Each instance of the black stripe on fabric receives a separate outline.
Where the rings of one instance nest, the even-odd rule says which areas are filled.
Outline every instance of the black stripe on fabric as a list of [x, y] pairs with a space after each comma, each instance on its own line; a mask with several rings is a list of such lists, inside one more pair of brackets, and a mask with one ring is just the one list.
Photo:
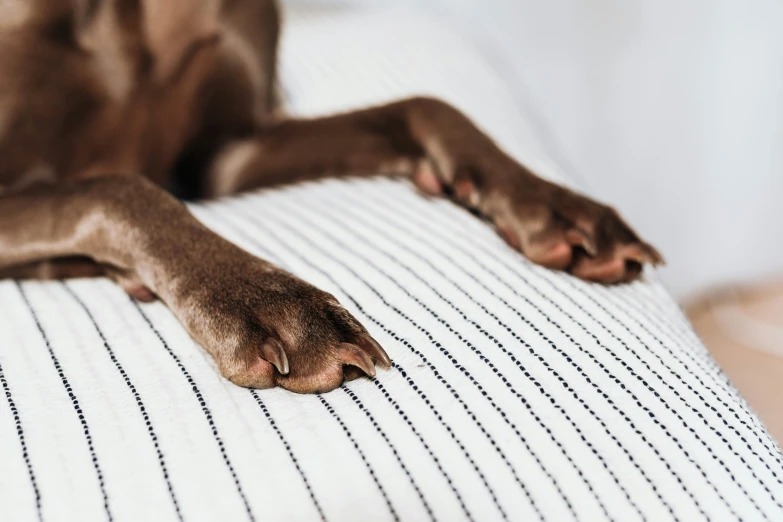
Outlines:
[[255, 518], [240, 482], [237, 474], [229, 458], [223, 441], [219, 433], [218, 429], [208, 405], [195, 381], [179, 358], [170, 347], [160, 332], [154, 325], [138, 303], [128, 295], [128, 299], [137, 310], [150, 329], [159, 340], [164, 348], [172, 358], [189, 384], [204, 414], [224, 462], [231, 476], [249, 519], [251, 522], [255, 522]]
[[[590, 379], [582, 368], [578, 365], [562, 350], [527, 319], [521, 315], [519, 311], [507, 301], [495, 293], [452, 257], [410, 228], [401, 225], [399, 220], [395, 220], [395, 226], [399, 227], [411, 237], [424, 244], [445, 259], [449, 261], [450, 265], [458, 269], [496, 299], [502, 303], [520, 319], [536, 331], [550, 346], [567, 360], [581, 375], [634, 430], [641, 439], [656, 455], [661, 462], [672, 474], [700, 511], [705, 514], [693, 495], [687, 488], [681, 478], [674, 470], [658, 449], [646, 438], [630, 419], [626, 413], [617, 407], [606, 392]], [[525, 346], [531, 354], [539, 360], [547, 370], [553, 373], [564, 386], [568, 386], [566, 382], [559, 376], [551, 365], [526, 342], [520, 338], [506, 325], [479, 303], [466, 293], [469, 299], [474, 300], [479, 306]], [[642, 468], [635, 464], [652, 488], [657, 491], [656, 487], [646, 476]], [[362, 207], [365, 204], [351, 197], [351, 205]], [[589, 408], [584, 400], [574, 391], [574, 395], [585, 408]], [[489, 269], [474, 258], [470, 257], [485, 271]], [[374, 212], [378, 212], [382, 208], [381, 204], [370, 209]], [[659, 499], [671, 510], [670, 506], [658, 495]], [[629, 452], [625, 449], [626, 454], [633, 460]], [[539, 310], [540, 315], [546, 317], [543, 312]], [[574, 390], [569, 385], [568, 390]], [[426, 226], [421, 228], [427, 230]], [[499, 280], [499, 276], [494, 277]], [[609, 435], [614, 439], [614, 435]]]
[[293, 452], [292, 448], [284, 436], [268, 409], [259, 396], [256, 390], [248, 390], [259, 406], [286, 450], [302, 480], [311, 499], [322, 521], [326, 522], [326, 517], [303, 470], [301, 468], [298, 461]]
[[[706, 385], [698, 374], [688, 370], [701, 386], [705, 389], [725, 408], [731, 413], [738, 422], [748, 430], [750, 434], [755, 435], [759, 443], [766, 449], [767, 453], [778, 464], [783, 466], [779, 450], [776, 455], [762, 439], [760, 435], [756, 430], [758, 426], [751, 427], [745, 420], [741, 419], [734, 408], [716, 393], [712, 386]], [[724, 425], [735, 433], [745, 445], [767, 468], [780, 484], [777, 473], [773, 470], [764, 458], [755, 451], [742, 433], [725, 419], [721, 412], [710, 403], [705, 401], [706, 405], [720, 418]], [[736, 390], [729, 390], [726, 383], [714, 375], [712, 381], [741, 408], [745, 410], [745, 406], [741, 404]], [[627, 310], [632, 309], [642, 314], [642, 309], [637, 308], [637, 304], [627, 299], [618, 292], [616, 297]], [[701, 361], [686, 350], [686, 356], [706, 374], [710, 375], [709, 370], [703, 367]], [[644, 326], [638, 316], [634, 314], [635, 321], [661, 345], [662, 341]], [[667, 337], [675, 343], [685, 342], [684, 338], [675, 339], [673, 334], [666, 333]], [[659, 331], [664, 332], [662, 324], [656, 322], [655, 326]], [[650, 314], [643, 314], [652, 324], [652, 318]], [[665, 322], [667, 330], [674, 331], [669, 323]]]
[[[655, 485], [629, 452], [598, 415], [556, 370], [507, 324], [437, 267], [429, 259], [370, 224], [371, 220], [352, 212], [351, 208], [363, 205], [351, 197], [352, 205], [345, 206], [341, 210], [359, 219], [363, 224], [400, 249], [405, 251], [427, 265], [441, 277], [482, 310], [541, 362], [544, 368], [554, 376], [558, 381], [593, 417], [601, 425], [605, 432], [627, 456], [629, 460], [649, 485], [657, 497], [676, 521], [677, 518], [670, 504], [663, 499]], [[479, 323], [470, 318], [423, 279], [393, 255], [384, 252], [382, 253], [412, 274], [462, 316], [465, 321], [475, 327], [508, 357], [526, 377], [568, 421], [580, 437], [609, 473], [626, 498], [642, 519], [647, 519], [639, 508], [631, 499], [628, 493], [608, 466], [605, 460], [597, 451], [565, 410], [543, 386], [500, 341], [483, 329]], [[348, 222], [342, 222], [345, 229], [350, 230], [365, 243], [370, 241], [369, 237], [359, 234]], [[470, 274], [466, 274], [489, 293], [493, 294], [488, 288]], [[409, 229], [403, 229], [407, 234], [414, 235]], [[514, 391], [517, 396], [522, 399], [521, 395]], [[486, 361], [493, 368], [493, 363]], [[373, 210], [377, 212], [377, 207]]]
[[[765, 430], [753, 416], [748, 413], [748, 404], [733, 386], [727, 376], [705, 348], [690, 324], [686, 322], [684, 314], [680, 317], [671, 315], [671, 311], [660, 308], [657, 298], [652, 299], [637, 300], [631, 301], [620, 299], [624, 305], [628, 305], [638, 311], [639, 315], [649, 320], [653, 327], [662, 332], [666, 331], [669, 339], [687, 349], [683, 351], [723, 392], [727, 394], [737, 407], [744, 411], [754, 423], [752, 428], [745, 420], [736, 419], [751, 430], [755, 429], [765, 433]], [[729, 405], [724, 404], [728, 410], [736, 415], [736, 411]], [[671, 306], [678, 310], [679, 305], [672, 301]], [[623, 292], [621, 287], [617, 293], [619, 297]], [[654, 301], [654, 305], [647, 301]], [[658, 321], [653, 321], [654, 316]]]
[[[306, 264], [323, 275], [356, 306], [358, 310], [385, 331], [421, 357], [425, 361], [424, 357], [410, 344], [367, 313], [363, 307], [336, 281], [332, 275], [324, 271], [301, 255], [286, 242], [280, 239], [277, 235], [259, 225], [257, 226], [261, 228]], [[443, 468], [439, 460], [405, 413], [394, 400], [389, 393], [385, 391], [385, 396], [420, 441], [453, 492], [463, 512], [470, 521], [475, 521], [466, 505], [462, 496], [457, 489], [451, 478]], [[475, 464], [465, 448], [457, 438], [453, 432], [413, 380], [403, 373], [408, 383], [429, 407], [435, 417], [448, 433], [463, 452], [466, 458], [475, 468]], [[233, 230], [237, 231], [248, 241], [284, 267], [285, 263], [241, 229], [231, 226]], [[427, 362], [437, 378], [443, 383], [457, 400], [467, 409], [467, 407], [450, 384], [446, 382], [432, 365]], [[575, 511], [565, 496], [564, 499], [576, 519]], [[542, 521], [539, 510], [531, 498], [531, 503]], [[548, 477], [554, 482], [553, 477], [544, 469]], [[226, 223], [221, 218], [215, 221]], [[372, 381], [377, 384], [377, 380]], [[540, 461], [536, 461], [541, 465]]]
[[[582, 307], [583, 312], [601, 327], [639, 361], [643, 366], [660, 380], [679, 400], [685, 406], [701, 419], [705, 426], [711, 431], [726, 445], [727, 449], [733, 453], [768, 494], [774, 503], [783, 511], [783, 506], [776, 499], [765, 482], [760, 479], [746, 461], [732, 446], [726, 437], [705, 418], [703, 414], [691, 405], [676, 389], [633, 350], [629, 346], [601, 321], [588, 311]], [[683, 384], [709, 408], [707, 401], [675, 371], [638, 336], [634, 333], [621, 321], [597, 301], [576, 287], [572, 283], [568, 282], [571, 288], [588, 298], [594, 304], [632, 336], [653, 356], [674, 376]], [[698, 434], [694, 428], [690, 427], [678, 412], [671, 410], [682, 423], [707, 450], [715, 460], [719, 462], [735, 483], [760, 512], [761, 510], [749, 494], [735, 478], [726, 465], [713, 451], [710, 447]], [[653, 336], [670, 355], [682, 364], [674, 352]]]
[[341, 388], [353, 401], [361, 411], [365, 414], [370, 422], [378, 433], [384, 440], [392, 452], [399, 465], [406, 475], [421, 501], [431, 520], [436, 521], [435, 517], [421, 490], [407, 467], [404, 463], [396, 448], [375, 419], [371, 412], [366, 408], [358, 397], [347, 385], [343, 385]]
[[[703, 405], [715, 413], [738, 437], [742, 438], [734, 425], [729, 425], [715, 407], [706, 400], [702, 394], [695, 389], [677, 372], [672, 368], [623, 322], [593, 298], [586, 293], [574, 288], [586, 297], [607, 314], [613, 321], [621, 326], [626, 332], [632, 336], [672, 374], [694, 394], [699, 398]], [[687, 402], [668, 382], [658, 375], [654, 370], [650, 369], [680, 400], [684, 404], [698, 417], [709, 430], [713, 432], [740, 461], [770, 496], [773, 502], [783, 511], [783, 506], [774, 496], [765, 482], [759, 478], [744, 457], [737, 452], [727, 438], [705, 418], [703, 414]], [[704, 383], [683, 362], [670, 347], [666, 345], [656, 336], [639, 320], [625, 312], [626, 316], [637, 324], [661, 346], [669, 355], [681, 364], [690, 375], [696, 379], [704, 387]], [[783, 485], [783, 483], [761, 457], [748, 445], [747, 448], [765, 465], [779, 485]], [[611, 335], [625, 346], [624, 342]]]
[[125, 370], [119, 361], [94, 317], [92, 313], [83, 301], [66, 283], [62, 282], [62, 286], [65, 290], [79, 305], [82, 308], [89, 319], [107, 351], [112, 362], [120, 374], [132, 394], [143, 419], [154, 448], [170, 497], [174, 506], [177, 518], [182, 522], [184, 521], [170, 478], [169, 473], [158, 437], [155, 431], [150, 417], [138, 391]]
[[[441, 353], [445, 355], [454, 366], [474, 384], [482, 395], [494, 408], [505, 422], [512, 428], [519, 439], [540, 466], [542, 470], [551, 480], [571, 512], [576, 516], [573, 511], [573, 507], [553, 477], [546, 469], [521, 433], [467, 369], [459, 363], [431, 333], [400, 310], [392, 305], [372, 286], [355, 271], [345, 264], [324, 250], [311, 244], [315, 248], [349, 272], [374, 293], [383, 303], [425, 335]], [[442, 382], [462, 406], [496, 451], [515, 477], [518, 484], [536, 510], [535, 504], [527, 488], [518, 477], [516, 471], [508, 460], [500, 447], [452, 386], [442, 379], [434, 366], [418, 351], [409, 344], [404, 344], [417, 354]], [[443, 424], [462, 451], [482, 481], [501, 515], [505, 516], [505, 512], [500, 505], [494, 492], [483, 473], [449, 426]], [[237, 208], [238, 212], [277, 239], [278, 242], [285, 244], [279, 237], [254, 218]], [[310, 266], [324, 275], [334, 282], [330, 275], [307, 261], [293, 249], [289, 247], [292, 252]], [[301, 238], [308, 239], [299, 232], [283, 224], [283, 226]], [[425, 309], [430, 309], [413, 297]], [[404, 288], [400, 287], [403, 291], [407, 293]], [[350, 295], [346, 294], [354, 302]], [[458, 335], [461, 340], [465, 339]], [[599, 499], [598, 504], [602, 505]]]
[[[548, 322], [554, 326], [582, 352], [587, 356], [626, 392], [648, 415], [655, 425], [661, 428], [664, 432], [678, 447], [682, 453], [700, 473], [705, 481], [734, 516], [739, 519], [737, 514], [716, 487], [709, 479], [701, 467], [688, 453], [684, 448], [677, 437], [672, 434], [662, 421], [657, 418], [652, 410], [642, 404], [640, 399], [599, 361], [597, 357], [574, 340], [561, 325], [553, 320], [531, 301], [519, 292], [495, 272], [482, 263], [468, 251], [450, 240], [444, 235], [440, 235], [441, 239], [471, 259], [495, 279], [539, 312]], [[607, 347], [587, 328], [545, 294], [529, 283], [525, 277], [510, 268], [503, 262], [498, 259], [497, 261], [539, 295], [545, 299], [584, 331], [607, 353], [641, 383], [662, 402], [666, 409], [682, 419], [650, 385], [643, 377], [636, 373], [630, 365], [619, 357], [614, 351]], [[758, 508], [755, 503], [745, 492], [746, 497]], [[727, 470], [732, 480], [736, 481], [731, 473]], [[567, 294], [557, 290], [568, 298]], [[693, 431], [686, 423], [686, 428]], [[725, 465], [720, 460], [716, 458], [719, 463]], [[766, 514], [760, 512], [766, 519]]]
[[6, 378], [1, 363], [0, 366], [0, 385], [3, 389], [5, 395], [11, 412], [13, 417], [16, 430], [22, 452], [22, 456], [25, 464], [34, 494], [37, 516], [39, 522], [43, 522], [42, 507], [42, 499], [35, 475], [32, 465], [29, 452], [25, 438], [21, 415], [13, 398], [10, 386]]
[[[391, 394], [376, 378], [373, 382], [390, 404], [406, 423], [411, 431], [419, 440], [432, 459], [439, 471], [443, 475], [452, 491], [456, 496], [459, 503], [463, 511], [470, 521], [474, 520], [467, 508], [462, 497], [457, 490], [451, 478], [443, 468], [439, 460], [435, 455], [430, 446], [416, 428], [408, 416]], [[408, 383], [419, 395], [430, 408], [437, 417], [439, 415], [425, 395], [418, 388], [414, 381], [402, 370], [395, 364], [394, 369], [398, 370]], [[399, 340], [394, 333], [370, 316], [366, 316], [369, 318], [385, 331]], [[540, 520], [544, 519], [535, 504], [532, 504], [538, 515]], [[438, 419], [443, 426], [444, 424], [442, 420]]]
[[114, 521], [110, 507], [103, 475], [95, 449], [86, 416], [62, 368], [58, 359], [54, 353], [50, 340], [45, 331], [20, 282], [15, 281], [18, 290], [27, 308], [30, 312], [38, 330], [44, 342], [62, 383], [71, 401], [80, 423], [82, 427], [86, 442], [93, 466], [96, 472], [99, 486], [103, 501], [103, 507], [110, 522]]
[[[550, 301], [557, 309], [577, 325], [595, 341], [597, 345], [606, 351], [654, 396], [658, 399], [665, 409], [675, 416], [686, 430], [691, 433], [694, 437], [707, 451], [711, 456], [724, 470], [731, 480], [762, 516], [765, 520], [769, 520], [766, 514], [761, 509], [744, 487], [740, 484], [721, 458], [717, 456], [709, 445], [699, 436], [697, 431], [684, 419], [676, 409], [669, 405], [662, 395], [641, 375], [636, 372], [633, 367], [621, 358], [618, 354], [603, 343], [581, 323], [552, 301]], [[663, 421], [657, 417], [649, 407], [641, 406], [648, 414], [655, 424], [659, 426], [679, 448], [690, 462], [695, 466], [705, 481], [736, 518], [741, 519], [733, 508], [710, 479], [699, 463], [692, 459], [680, 442], [679, 438], [673, 435]], [[622, 341], [612, 334], [605, 326], [582, 307], [575, 305], [589, 316], [617, 340], [653, 374], [661, 380], [667, 387], [672, 388], [667, 382]], [[641, 402], [628, 388], [624, 390], [636, 400]]]
[[372, 479], [382, 495], [392, 516], [396, 521], [400, 521], [399, 517], [390, 500], [387, 493], [381, 484], [372, 466], [347, 426], [331, 405], [321, 394], [316, 394], [319, 400], [329, 413], [336, 421], [340, 425], [349, 441], [353, 446], [359, 455], [366, 467]]
[[[750, 414], [752, 410], [747, 402], [734, 386], [726, 374], [704, 346], [692, 326], [683, 315], [672, 317], [668, 310], [663, 309], [657, 299], [651, 299], [652, 303], [644, 301], [635, 304], [640, 312], [644, 317], [651, 318], [656, 316], [661, 322], [656, 324], [660, 327], [662, 324], [669, 333], [669, 338], [685, 346], [689, 346], [691, 350], [686, 352], [691, 359], [699, 366], [722, 391], [728, 395], [735, 404], [750, 420], [751, 425], [746, 421], [739, 417], [736, 410], [722, 401], [735, 418], [753, 434], [760, 438], [764, 436], [767, 442], [777, 448], [777, 444], [769, 435], [757, 416]], [[776, 449], [772, 452], [779, 456], [773, 457], [780, 464], [780, 450]], [[673, 300], [670, 306], [680, 308]]]
[[[536, 331], [548, 345], [563, 357], [602, 397], [634, 430], [641, 439], [655, 454], [661, 462], [669, 471], [692, 500], [701, 513], [706, 516], [700, 505], [694, 496], [688, 489], [679, 475], [674, 470], [658, 449], [653, 445], [635, 425], [624, 411], [623, 411], [612, 401], [610, 396], [599, 387], [572, 358], [555, 344], [508, 302], [482, 283], [452, 257], [436, 247], [432, 242], [428, 242], [409, 229], [404, 229], [407, 233], [428, 245], [432, 249], [448, 260], [451, 265], [457, 268], [487, 291], [491, 295], [502, 303], [520, 319]], [[546, 361], [531, 348], [529, 344], [523, 342], [530, 352], [534, 356], [548, 368], [550, 367]], [[485, 266], [476, 261], [483, 269], [488, 270]], [[542, 316], [546, 317], [540, 310], [538, 311]]]
[[[533, 285], [518, 271], [513, 269], [504, 261], [499, 258], [495, 260], [546, 300], [577, 325], [603, 349], [608, 353], [656, 397], [666, 410], [673, 414], [724, 470], [737, 487], [762, 516], [767, 521], [767, 515], [739, 482], [723, 461], [675, 409], [671, 407], [659, 392], [652, 387], [650, 383], [635, 371], [632, 367], [610, 348], [600, 341], [596, 335], [567, 312], [548, 296]], [[536, 273], [537, 279], [545, 282], [568, 300], [599, 325], [616, 340], [622, 344], [626, 351], [638, 360], [666, 386], [671, 386], [643, 360], [623, 341], [587, 310], [574, 301], [572, 297], [560, 289], [547, 278]], [[663, 422], [657, 418], [650, 408], [642, 406], [656, 425], [661, 427], [700, 473], [706, 482], [736, 518], [740, 518], [697, 462], [693, 460], [684, 448], [677, 437], [670, 433]], [[570, 338], [557, 322], [549, 321], [565, 335]], [[522, 297], [520, 293], [510, 285], [503, 283], [516, 295]], [[626, 392], [639, 401], [626, 387]], [[533, 306], [543, 314], [533, 303], [526, 299]], [[585, 351], [595, 361], [595, 356]], [[461, 249], [466, 255], [470, 255], [465, 250]], [[677, 394], [681, 401], [687, 403]], [[451, 240], [443, 239], [451, 244]], [[469, 256], [475, 260], [475, 256]]]
[[[724, 401], [718, 399], [741, 425], [745, 427], [751, 435], [755, 436], [759, 443], [766, 449], [768, 454], [783, 468], [783, 453], [777, 441], [772, 438], [758, 416], [752, 413], [752, 409], [744, 398], [738, 391], [723, 370], [703, 346], [694, 330], [692, 325], [685, 320], [684, 315], [682, 321], [678, 321], [677, 327], [660, 317], [666, 315], [657, 307], [639, 309], [641, 313], [650, 318], [654, 317], [664, 323], [671, 339], [676, 341], [675, 336], [684, 343], [697, 344], [696, 354], [702, 354], [701, 361], [713, 370], [704, 370], [712, 379], [733, 401], [737, 406], [737, 410]], [[750, 420], [747, 421], [739, 416], [738, 409]]]
[[[429, 306], [414, 295], [387, 272], [314, 223], [308, 219], [309, 224], [320, 231], [323, 236], [327, 237], [342, 248], [351, 252], [352, 256], [360, 259], [392, 283], [428, 313], [483, 361], [489, 365], [492, 370], [515, 395], [522, 400], [523, 404], [532, 412], [528, 401], [511, 387], [511, 383], [481, 352], [478, 348], [458, 332]], [[573, 467], [596, 501], [607, 519], [613, 520], [611, 516], [587, 477], [568, 454], [563, 445], [537, 415], [533, 414], [537, 422], [547, 433]], [[435, 343], [439, 350], [446, 355], [455, 367], [468, 377], [481, 393], [484, 398], [489, 402], [507, 424], [518, 434], [518, 430], [514, 424], [484, 388], [463, 365], [459, 364], [456, 359], [440, 343]], [[311, 243], [312, 247], [342, 266], [350, 270], [344, 262], [320, 247]], [[515, 470], [505, 456], [501, 448], [492, 441], [499, 454], [517, 479], [518, 484], [522, 485]], [[293, 214], [298, 210], [287, 206]], [[482, 427], [488, 438], [492, 437]], [[422, 329], [425, 334], [430, 334], [426, 330]], [[400, 311], [393, 309], [404, 316]], [[479, 420], [474, 421], [480, 425]]]

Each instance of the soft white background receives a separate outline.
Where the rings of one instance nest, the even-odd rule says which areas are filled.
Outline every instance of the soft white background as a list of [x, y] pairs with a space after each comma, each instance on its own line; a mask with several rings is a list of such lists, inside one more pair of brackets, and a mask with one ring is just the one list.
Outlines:
[[[783, 271], [783, 243], [780, 232], [783, 217], [783, 97], [783, 1], [774, 0], [398, 0], [460, 25], [508, 78], [550, 131], [549, 141], [591, 193], [617, 206], [644, 235], [661, 248], [670, 264], [662, 276], [675, 295], [684, 297], [716, 283], [752, 279]], [[320, 3], [387, 4], [387, 0], [316, 0]]]

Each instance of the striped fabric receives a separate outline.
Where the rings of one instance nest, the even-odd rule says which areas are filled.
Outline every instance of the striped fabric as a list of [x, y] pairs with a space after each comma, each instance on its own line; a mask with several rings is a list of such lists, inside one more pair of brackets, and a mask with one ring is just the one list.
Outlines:
[[[652, 280], [610, 289], [533, 266], [504, 245], [486, 225], [448, 202], [424, 199], [406, 182], [379, 178], [360, 181], [325, 181], [191, 207], [198, 218], [227, 238], [334, 294], [386, 348], [396, 364], [373, 380], [358, 380], [322, 396], [299, 396], [280, 390], [252, 391], [236, 387], [219, 377], [212, 359], [190, 339], [163, 304], [140, 305], [104, 280], [0, 284], [0, 521], [303, 521], [678, 520], [783, 520], [783, 468], [779, 448], [707, 353], [665, 290]], [[444, 30], [403, 12], [367, 13], [290, 13], [284, 51], [283, 77], [292, 111], [310, 114], [393, 97], [416, 89], [443, 95], [476, 116], [506, 147], [553, 178], [563, 177], [534, 140], [518, 103], [477, 51]], [[399, 47], [401, 26], [411, 41]], [[430, 63], [439, 48], [444, 59]]]

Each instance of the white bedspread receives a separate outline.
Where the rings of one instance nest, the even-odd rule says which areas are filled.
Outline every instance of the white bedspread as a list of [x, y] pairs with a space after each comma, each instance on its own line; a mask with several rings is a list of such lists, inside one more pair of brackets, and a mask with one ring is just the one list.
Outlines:
[[[709, 356], [668, 294], [652, 280], [610, 289], [533, 266], [499, 240], [488, 226], [446, 201], [424, 199], [406, 182], [382, 178], [360, 181], [326, 181], [192, 207], [198, 217], [221, 234], [334, 294], [388, 350], [396, 365], [374, 380], [354, 381], [329, 394], [303, 397], [280, 390], [248, 391], [221, 379], [211, 358], [190, 339], [163, 304], [139, 305], [106, 280], [43, 283], [0, 282], [0, 519], [4, 521], [197, 521], [554, 520], [783, 520], [783, 468], [779, 448]], [[513, 153], [547, 176], [562, 179], [556, 165], [537, 144], [520, 105], [478, 53], [452, 34], [410, 14], [394, 10], [369, 13], [308, 11], [289, 14], [283, 54], [283, 80], [293, 113], [317, 114], [416, 93], [438, 94], [463, 107]]]

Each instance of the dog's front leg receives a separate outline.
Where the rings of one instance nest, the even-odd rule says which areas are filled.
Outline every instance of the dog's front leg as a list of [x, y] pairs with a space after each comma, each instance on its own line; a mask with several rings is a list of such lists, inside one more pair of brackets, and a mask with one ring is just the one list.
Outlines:
[[317, 178], [332, 175], [369, 175], [383, 173], [409, 176], [425, 192], [435, 195], [446, 193], [492, 220], [507, 242], [535, 262], [555, 269], [565, 269], [581, 278], [608, 283], [632, 280], [638, 276], [644, 263], [656, 264], [662, 261], [657, 252], [638, 237], [613, 209], [537, 177], [502, 151], [464, 115], [448, 104], [431, 98], [414, 98], [383, 106], [319, 119], [283, 121], [260, 132], [253, 138], [229, 146], [216, 159], [210, 179], [211, 195], [221, 195], [257, 187]]
[[269, 263], [254, 257], [201, 225], [180, 202], [141, 177], [110, 176], [34, 188], [0, 196], [0, 270], [50, 259], [76, 256], [85, 257], [130, 275], [165, 302], [191, 334], [214, 357], [223, 375], [239, 385], [261, 388], [279, 385], [296, 392], [316, 392], [334, 389], [346, 378], [375, 374], [375, 364], [390, 365], [387, 354], [334, 298]]

